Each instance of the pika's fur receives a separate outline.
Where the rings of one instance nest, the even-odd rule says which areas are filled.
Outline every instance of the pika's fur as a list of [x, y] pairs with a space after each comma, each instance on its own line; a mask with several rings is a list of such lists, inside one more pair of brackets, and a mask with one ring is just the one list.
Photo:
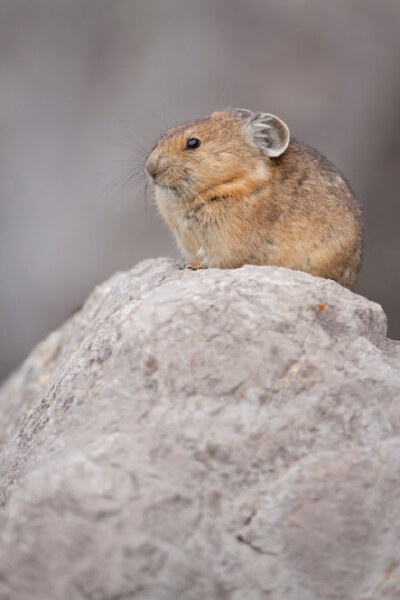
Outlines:
[[238, 110], [215, 112], [209, 116], [171, 129], [159, 140], [147, 159], [145, 167], [148, 178], [155, 185], [158, 207], [173, 232], [190, 268], [233, 268], [248, 264], [284, 266], [335, 280], [349, 289], [355, 285], [362, 254], [362, 230], [359, 205], [341, 173], [319, 152], [290, 138], [288, 126], [275, 115]]

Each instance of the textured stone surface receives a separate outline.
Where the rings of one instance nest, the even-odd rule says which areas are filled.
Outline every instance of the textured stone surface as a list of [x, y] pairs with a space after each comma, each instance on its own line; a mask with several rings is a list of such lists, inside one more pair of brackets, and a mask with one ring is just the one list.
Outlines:
[[386, 318], [381, 308], [332, 282], [284, 269], [248, 266], [238, 270], [183, 271], [172, 260], [145, 261], [129, 272], [117, 274], [95, 290], [81, 311], [41, 343], [0, 391], [1, 508], [0, 513], [0, 599], [48, 599], [237, 600], [371, 600], [400, 598], [400, 360], [398, 343], [385, 340]]

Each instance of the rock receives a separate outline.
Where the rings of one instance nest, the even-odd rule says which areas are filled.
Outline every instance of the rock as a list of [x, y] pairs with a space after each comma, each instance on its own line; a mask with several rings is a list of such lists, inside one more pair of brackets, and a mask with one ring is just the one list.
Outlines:
[[386, 319], [380, 306], [354, 294], [335, 283], [286, 269], [250, 266], [235, 270], [182, 271], [172, 259], [146, 260], [127, 273], [119, 273], [95, 290], [81, 311], [41, 343], [3, 387], [0, 394], [1, 501], [0, 520], [0, 599], [31, 599], [240, 600], [371, 600], [400, 598], [400, 344], [385, 339]]

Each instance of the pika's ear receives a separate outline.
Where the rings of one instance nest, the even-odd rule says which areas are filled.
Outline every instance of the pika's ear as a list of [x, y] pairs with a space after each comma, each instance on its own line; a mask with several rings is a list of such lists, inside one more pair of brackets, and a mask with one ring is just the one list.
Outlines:
[[249, 128], [251, 134], [254, 141], [268, 157], [277, 157], [284, 153], [289, 144], [290, 138], [290, 133], [286, 124], [280, 119], [272, 114], [264, 113], [255, 113], [245, 109], [235, 109], [234, 114], [242, 119], [245, 126]]

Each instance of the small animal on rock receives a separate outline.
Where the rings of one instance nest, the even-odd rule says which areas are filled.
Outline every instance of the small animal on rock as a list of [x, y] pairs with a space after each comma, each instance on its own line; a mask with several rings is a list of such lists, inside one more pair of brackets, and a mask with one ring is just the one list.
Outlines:
[[324, 156], [312, 148], [291, 138], [286, 124], [274, 115], [240, 109], [212, 113], [208, 116], [173, 128], [160, 138], [146, 160], [145, 169], [149, 181], [155, 185], [157, 203], [160, 211], [172, 230], [189, 268], [235, 268], [247, 264], [284, 266], [335, 280], [349, 289], [355, 285], [362, 254], [362, 230], [360, 208], [344, 177]]

